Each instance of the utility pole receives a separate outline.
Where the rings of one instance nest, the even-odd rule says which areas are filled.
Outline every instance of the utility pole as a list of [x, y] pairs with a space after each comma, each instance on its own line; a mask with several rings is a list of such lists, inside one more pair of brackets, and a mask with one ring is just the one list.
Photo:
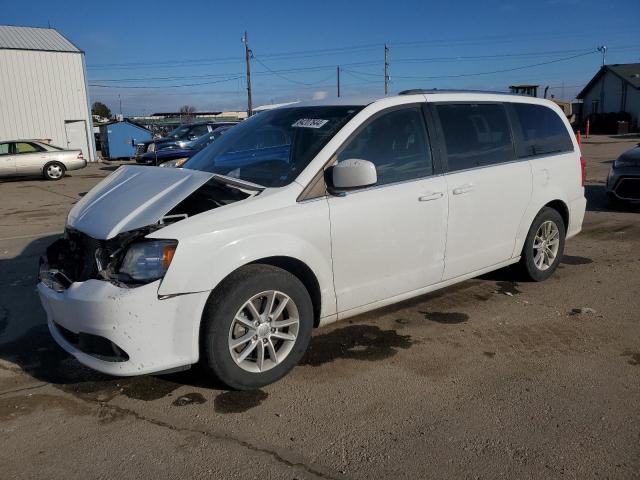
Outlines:
[[336, 70], [337, 74], [337, 97], [339, 97], [341, 96], [340, 87], [340, 68], [338, 65]]
[[386, 43], [384, 46], [384, 93], [385, 97], [388, 93], [389, 79], [389, 49]]
[[597, 46], [597, 51], [601, 52], [602, 54], [602, 66], [605, 66], [606, 60], [606, 55], [607, 47], [603, 45], [598, 47]]
[[245, 30], [242, 42], [245, 46], [246, 73], [247, 91], [247, 115], [248, 117], [252, 116], [253, 111], [252, 106], [252, 96], [251, 77], [250, 60], [252, 56], [252, 52], [249, 46], [248, 35]]

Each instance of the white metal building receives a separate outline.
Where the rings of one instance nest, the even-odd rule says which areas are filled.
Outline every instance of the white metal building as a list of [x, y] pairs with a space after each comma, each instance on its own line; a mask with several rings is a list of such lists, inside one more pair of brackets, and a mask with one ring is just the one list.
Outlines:
[[87, 161], [95, 161], [96, 157], [86, 78], [84, 53], [56, 30], [47, 28], [0, 26], [0, 141], [19, 139], [34, 139], [45, 140], [55, 145], [65, 148], [81, 149]]

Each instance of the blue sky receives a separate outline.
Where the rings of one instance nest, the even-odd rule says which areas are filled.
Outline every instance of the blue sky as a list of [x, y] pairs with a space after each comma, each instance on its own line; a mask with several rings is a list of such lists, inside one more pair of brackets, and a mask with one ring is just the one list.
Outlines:
[[497, 0], [419, 1], [232, 1], [214, 2], [194, 1], [64, 2], [38, 1], [21, 2], [0, 0], [0, 24], [55, 27], [85, 52], [92, 100], [104, 101], [116, 113], [120, 94], [125, 115], [174, 110], [187, 103], [201, 110], [246, 109], [244, 49], [240, 39], [246, 29], [255, 58], [252, 62], [254, 105], [336, 95], [336, 65], [342, 65], [342, 94], [383, 94], [383, 47], [386, 42], [390, 50], [391, 93], [410, 88], [464, 88], [504, 90], [512, 83], [538, 83], [558, 97], [572, 98], [601, 65], [601, 55], [593, 52], [598, 45], [607, 45], [607, 63], [640, 62], [640, 5], [638, 0], [539, 0], [535, 2]]

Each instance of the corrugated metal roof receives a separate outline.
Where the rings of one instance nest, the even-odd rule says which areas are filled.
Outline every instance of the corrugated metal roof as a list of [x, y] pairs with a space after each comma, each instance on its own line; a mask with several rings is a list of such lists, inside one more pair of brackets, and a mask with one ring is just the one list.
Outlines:
[[73, 52], [80, 53], [81, 51], [60, 33], [54, 29], [48, 28], [25, 27], [15, 26], [0, 25], [0, 49], [36, 50], [41, 51]]

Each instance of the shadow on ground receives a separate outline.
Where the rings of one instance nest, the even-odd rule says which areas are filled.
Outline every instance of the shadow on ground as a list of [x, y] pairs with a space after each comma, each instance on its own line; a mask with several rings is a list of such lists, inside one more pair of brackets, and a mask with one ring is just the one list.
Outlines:
[[587, 199], [587, 210], [597, 212], [621, 212], [640, 213], [640, 203], [614, 203], [608, 198], [604, 184], [590, 184], [585, 186], [585, 196]]

